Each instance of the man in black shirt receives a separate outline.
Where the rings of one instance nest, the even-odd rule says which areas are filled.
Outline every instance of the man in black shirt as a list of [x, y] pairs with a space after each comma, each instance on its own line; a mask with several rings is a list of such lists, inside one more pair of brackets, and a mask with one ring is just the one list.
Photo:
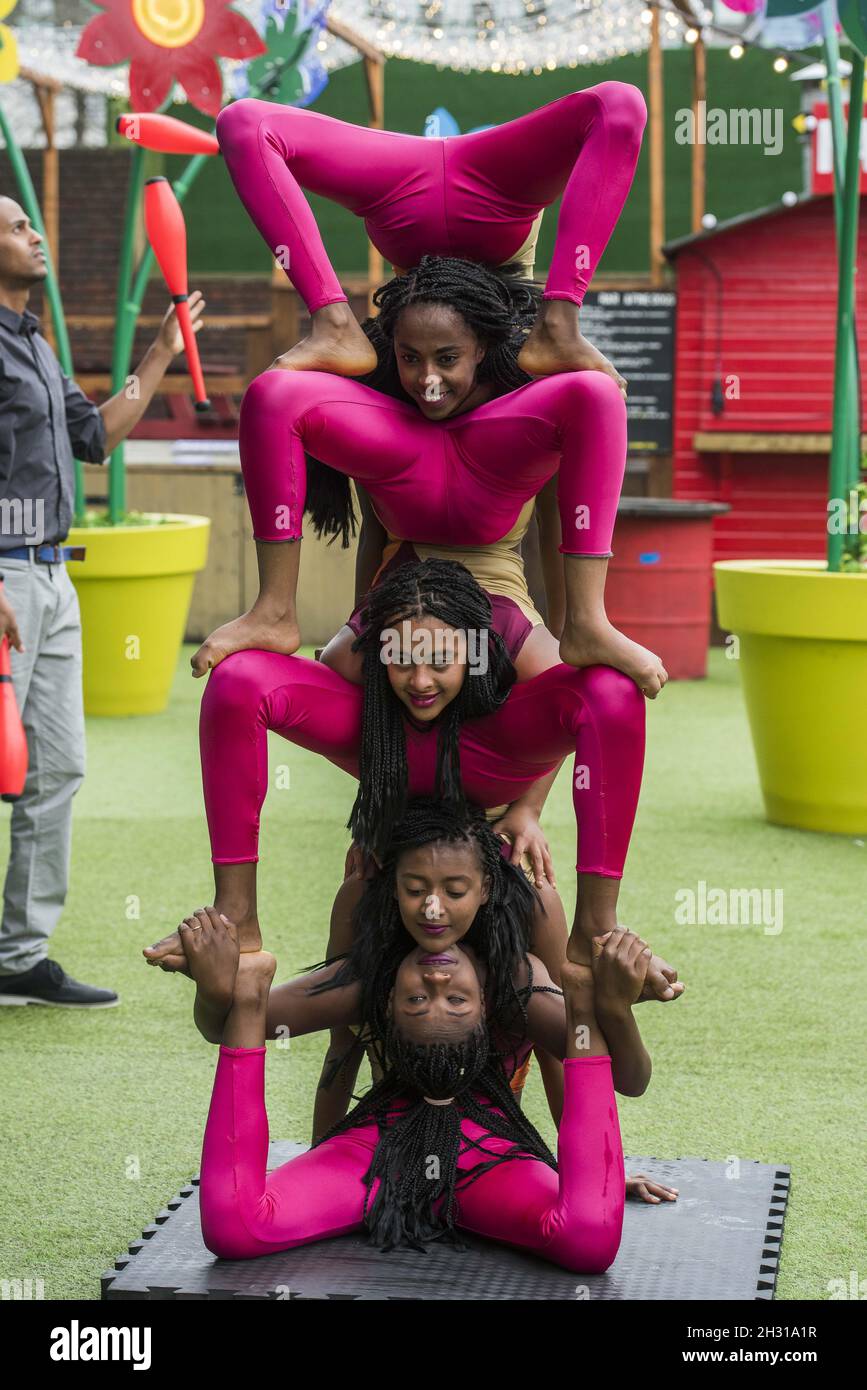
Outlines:
[[[69, 977], [58, 963], [47, 958], [48, 942], [62, 911], [68, 884], [73, 797], [85, 773], [85, 756], [80, 615], [77, 595], [65, 563], [84, 558], [84, 547], [63, 546], [71, 523], [74, 499], [74, 457], [101, 464], [139, 421], [171, 361], [184, 347], [173, 305], [168, 308], [154, 342], [122, 390], [98, 408], [63, 371], [26, 305], [32, 287], [44, 281], [48, 270], [39, 235], [15, 200], [0, 195], [0, 639], [8, 636], [14, 692], [27, 737], [29, 762], [26, 784], [12, 811], [11, 844], [0, 925], [0, 1004], [41, 1004], [70, 1007], [107, 1007], [120, 1002], [113, 991], [83, 984]], [[197, 290], [189, 299], [195, 331], [202, 329], [204, 300]]]

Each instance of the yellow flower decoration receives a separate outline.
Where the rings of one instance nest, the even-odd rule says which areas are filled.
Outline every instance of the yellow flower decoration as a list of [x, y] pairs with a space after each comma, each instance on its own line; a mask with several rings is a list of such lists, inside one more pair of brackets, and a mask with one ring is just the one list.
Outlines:
[[[12, 30], [0, 22], [0, 83], [12, 81], [18, 74], [19, 68], [19, 62], [17, 40]], [[0, 0], [0, 20], [6, 18], [16, 6], [18, 0]]]

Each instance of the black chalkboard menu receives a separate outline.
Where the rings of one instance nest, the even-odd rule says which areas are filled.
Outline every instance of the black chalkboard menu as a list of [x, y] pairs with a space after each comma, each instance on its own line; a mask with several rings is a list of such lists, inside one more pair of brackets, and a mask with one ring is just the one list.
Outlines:
[[675, 292], [660, 290], [609, 290], [587, 291], [580, 312], [581, 332], [611, 361], [628, 383], [627, 405], [629, 453], [635, 455], [671, 452], [672, 445], [672, 405]]

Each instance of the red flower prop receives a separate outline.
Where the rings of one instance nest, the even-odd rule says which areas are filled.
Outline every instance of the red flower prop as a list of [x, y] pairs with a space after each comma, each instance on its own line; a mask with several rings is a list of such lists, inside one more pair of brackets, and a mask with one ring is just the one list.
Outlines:
[[229, 8], [229, 0], [92, 0], [104, 12], [90, 21], [83, 32], [75, 55], [96, 66], [112, 66], [129, 61], [130, 106], [133, 110], [154, 111], [163, 103], [177, 80], [192, 105], [215, 118], [222, 106], [222, 78], [215, 56], [248, 60], [268, 51], [253, 26], [242, 16]]

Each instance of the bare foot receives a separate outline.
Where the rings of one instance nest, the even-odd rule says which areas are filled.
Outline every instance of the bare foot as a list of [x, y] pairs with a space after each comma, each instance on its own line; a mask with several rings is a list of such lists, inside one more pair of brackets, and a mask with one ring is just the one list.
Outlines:
[[561, 662], [579, 668], [594, 665], [607, 665], [619, 670], [629, 676], [649, 699], [655, 698], [668, 680], [668, 674], [659, 657], [620, 632], [609, 623], [604, 627], [592, 630], [567, 626], [560, 641], [559, 649]]
[[[629, 930], [623, 925], [611, 922], [605, 923], [597, 920], [594, 925], [574, 926], [566, 946], [567, 961], [576, 981], [592, 982], [591, 950], [590, 941], [592, 937], [592, 955], [599, 954], [599, 939], [610, 931], [623, 932]], [[652, 1001], [667, 1002], [680, 997], [686, 987], [678, 981], [678, 972], [660, 957], [652, 953], [648, 963], [645, 979], [638, 1002]]]
[[345, 303], [323, 306], [312, 315], [311, 332], [285, 353], [276, 358], [269, 369], [326, 371], [350, 377], [363, 375], [375, 369], [378, 360], [375, 348]]
[[266, 1025], [269, 993], [276, 967], [276, 959], [271, 953], [262, 951], [247, 954], [240, 957], [232, 1002], [222, 1028], [222, 1043], [225, 1047], [247, 1049], [263, 1047], [266, 1040]]
[[612, 377], [625, 397], [627, 383], [610, 361], [591, 343], [585, 338], [578, 327], [576, 314], [573, 321], [556, 321], [540, 314], [517, 356], [517, 365], [530, 376], [539, 377], [566, 371], [596, 370]]
[[593, 1000], [593, 973], [590, 964], [573, 961], [567, 958], [560, 966], [562, 989], [567, 990], [588, 1009], [592, 1008]]
[[296, 622], [283, 616], [272, 616], [255, 605], [249, 612], [215, 630], [191, 658], [193, 677], [201, 677], [235, 651], [246, 649], [262, 649], [292, 656], [300, 647], [300, 632]]
[[[223, 905], [218, 902], [214, 907], [200, 908], [186, 918], [185, 922], [212, 920], [212, 915], [228, 917], [229, 921], [229, 930], [234, 932], [240, 953], [253, 953], [261, 951], [262, 941], [257, 917], [238, 914], [237, 918], [233, 918]], [[167, 936], [151, 946], [142, 950], [148, 964], [159, 967], [168, 972], [190, 973], [179, 926], [177, 931]]]
[[199, 996], [208, 1004], [228, 1012], [234, 997], [239, 958], [239, 949], [236, 928], [213, 908], [206, 908], [187, 918], [178, 929], [187, 966], [186, 972], [197, 983]]
[[239, 955], [237, 975], [235, 981], [233, 1003], [246, 1002], [259, 1002], [263, 992], [267, 995], [277, 964], [275, 956], [269, 952], [260, 950]]

